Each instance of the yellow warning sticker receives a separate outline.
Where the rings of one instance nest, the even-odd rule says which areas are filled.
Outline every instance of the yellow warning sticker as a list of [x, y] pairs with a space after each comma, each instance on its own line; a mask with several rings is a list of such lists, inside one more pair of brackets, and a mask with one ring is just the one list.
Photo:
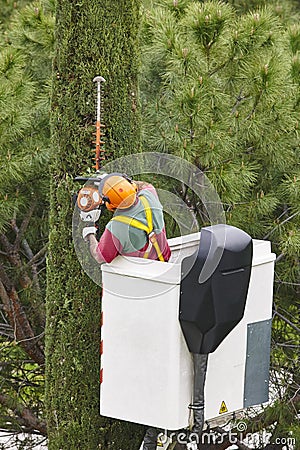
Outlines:
[[228, 409], [225, 403], [225, 401], [222, 401], [219, 412], [219, 414], [223, 414], [229, 411], [228, 410]]
[[157, 443], [157, 447], [163, 447], [163, 444], [159, 437], [158, 436]]

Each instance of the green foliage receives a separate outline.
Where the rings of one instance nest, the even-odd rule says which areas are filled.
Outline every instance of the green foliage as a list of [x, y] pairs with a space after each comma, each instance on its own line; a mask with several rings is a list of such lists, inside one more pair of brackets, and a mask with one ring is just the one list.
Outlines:
[[298, 22], [297, 13], [297, 8], [299, 11], [299, 2], [296, 0], [285, 0], [284, 2], [276, 0], [230, 0], [226, 2], [232, 4], [238, 13], [242, 14], [249, 11], [254, 10], [261, 7], [267, 6], [272, 9], [273, 13], [280, 18], [284, 23]]
[[190, 2], [180, 18], [166, 7], [167, 2], [159, 2], [163, 6], [148, 13], [146, 24], [147, 36], [144, 48], [145, 77], [143, 81], [145, 121], [144, 136], [146, 148], [173, 152], [199, 165], [208, 175], [229, 210], [231, 223], [241, 223], [240, 211], [244, 211], [246, 197], [248, 206], [255, 205], [256, 213], [248, 225], [248, 230], [257, 235], [263, 231], [264, 218], [274, 211], [279, 203], [277, 185], [294, 164], [297, 121], [294, 109], [294, 102], [297, 89], [291, 79], [291, 56], [288, 38], [277, 18], [267, 8], [238, 18], [230, 6], [216, 2]]
[[26, 8], [22, 9], [21, 13], [14, 15], [11, 25], [11, 29], [9, 37], [21, 54], [26, 56], [27, 63], [26, 72], [29, 72], [32, 79], [40, 89], [44, 89], [49, 99], [49, 93], [45, 87], [49, 82], [49, 71], [54, 53], [54, 6], [53, 2], [47, 1], [39, 3], [34, 3]]
[[[40, 199], [43, 204], [46, 200], [47, 195], [49, 148], [49, 89], [45, 86], [48, 82], [51, 70], [51, 54], [48, 54], [49, 43], [42, 41], [33, 53], [31, 42], [26, 42], [25, 35], [34, 34], [34, 29], [47, 30], [53, 23], [53, 18], [50, 14], [46, 17], [41, 11], [37, 16], [35, 7], [27, 7], [20, 13], [15, 14], [8, 37], [9, 41], [0, 54], [0, 100], [1, 108], [0, 131], [0, 158], [1, 162], [0, 175], [0, 197], [2, 201], [1, 207], [2, 211], [0, 223], [0, 230], [7, 226], [13, 215], [24, 214], [32, 202], [32, 198]], [[23, 26], [26, 21], [28, 26]], [[53, 36], [53, 31], [48, 33]]]
[[[0, 128], [0, 231], [1, 303], [5, 303], [5, 295], [14, 295], [17, 308], [10, 312], [7, 303], [5, 309], [6, 315], [2, 314], [0, 326], [1, 338], [1, 372], [0, 376], [1, 392], [5, 397], [1, 397], [1, 426], [15, 432], [27, 429], [34, 431], [35, 424], [21, 420], [24, 409], [41, 421], [43, 416], [44, 367], [32, 361], [32, 350], [36, 349], [43, 360], [43, 336], [45, 317], [44, 305], [45, 285], [45, 271], [44, 252], [33, 262], [32, 258], [41, 250], [47, 241], [48, 228], [49, 156], [49, 115], [50, 99], [48, 86], [51, 72], [51, 55], [49, 51], [48, 43], [41, 41], [32, 53], [30, 41], [20, 46], [20, 42], [26, 42], [24, 35], [34, 33], [36, 26], [40, 29], [53, 27], [53, 13], [47, 12], [47, 19], [43, 12], [37, 17], [35, 6], [29, 6], [24, 9], [19, 9], [19, 5], [26, 2], [16, 2], [15, 9], [5, 33], [1, 34], [0, 59], [0, 103], [1, 107]], [[27, 443], [17, 442], [18, 448], [32, 448], [28, 438]], [[17, 310], [21, 311], [22, 319], [20, 324]], [[41, 337], [37, 340], [33, 339], [33, 335]], [[3, 448], [8, 448], [9, 444], [3, 444]], [[23, 26], [26, 17], [27, 27]], [[39, 5], [40, 10], [44, 11], [43, 6]]]
[[1, 0], [0, 3], [0, 9], [1, 13], [0, 20], [0, 26], [2, 25], [3, 29], [9, 27], [10, 23], [11, 16], [16, 12], [14, 11], [20, 11], [23, 7], [31, 2], [31, 0]]
[[[32, 67], [32, 56], [26, 48], [20, 49], [17, 42], [21, 39], [24, 32], [20, 25], [23, 19], [23, 12], [16, 12], [10, 30], [7, 34], [9, 40], [0, 52], [0, 98], [1, 108], [0, 131], [0, 211], [0, 233], [5, 232], [6, 239], [13, 241], [16, 237], [16, 230], [12, 230], [12, 220], [19, 229], [22, 223], [27, 221], [34, 210], [34, 220], [29, 220], [24, 231], [27, 249], [20, 258], [20, 264], [26, 264], [41, 248], [46, 243], [48, 230], [47, 215], [48, 192], [49, 132], [49, 93], [43, 83], [51, 74], [51, 59], [48, 55], [48, 61], [45, 65], [45, 49], [42, 44], [35, 57], [37, 67], [41, 62], [44, 66], [44, 79], [40, 79], [39, 83], [34, 80], [39, 77]], [[12, 283], [20, 293], [20, 297], [23, 301], [29, 316], [36, 328], [37, 334], [41, 332], [43, 325], [43, 321], [39, 320], [43, 315], [43, 294], [44, 282], [41, 277], [38, 286], [35, 282], [24, 287], [19, 279], [23, 269], [7, 262], [7, 257], [1, 257], [1, 264], [4, 263]], [[36, 17], [33, 7], [25, 9], [27, 16], [31, 10], [32, 18]], [[30, 27], [34, 28], [36, 24], [34, 19]], [[47, 21], [54, 21], [49, 14]]]
[[224, 4], [224, 3], [212, 1], [208, 1], [201, 4], [199, 3], [191, 2], [186, 11], [186, 14], [182, 24], [188, 30], [193, 41], [198, 44], [206, 57], [212, 52], [212, 47], [220, 42], [224, 38], [226, 38], [227, 25], [233, 16], [233, 11], [231, 7]]
[[[285, 4], [281, 10], [275, 2], [255, 2], [258, 7], [238, 16], [234, 8], [246, 2], [226, 2], [206, 1], [172, 2], [161, 0], [147, 10], [145, 16], [145, 38], [143, 42], [143, 74], [141, 82], [144, 145], [147, 150], [174, 153], [194, 163], [207, 175], [221, 198], [229, 223], [247, 231], [255, 238], [271, 240], [273, 249], [278, 255], [275, 278], [275, 307], [278, 315], [273, 332], [274, 344], [272, 359], [274, 383], [279, 392], [286, 388], [284, 406], [275, 404], [273, 422], [278, 419], [281, 425], [272, 431], [274, 438], [297, 424], [294, 406], [289, 403], [300, 387], [299, 364], [299, 281], [300, 277], [299, 264], [300, 225], [299, 210], [299, 138], [298, 134], [300, 70], [299, 57], [299, 27], [295, 17], [288, 17], [293, 5]], [[192, 204], [200, 222], [203, 216], [197, 203], [193, 203], [193, 195], [188, 193], [186, 200]], [[284, 370], [284, 383], [279, 383], [275, 375]], [[268, 409], [262, 418], [268, 424]], [[291, 385], [286, 380], [294, 380]], [[256, 423], [256, 429], [262, 426]]]
[[[39, 416], [43, 414], [42, 405], [44, 394], [44, 378], [42, 370], [38, 365], [26, 360], [26, 354], [14, 343], [5, 342], [2, 338], [0, 341], [1, 365], [1, 393], [10, 395], [11, 401], [11, 410], [14, 410], [15, 401], [27, 406]], [[11, 413], [8, 416], [6, 409], [0, 406], [0, 427], [9, 430], [21, 429], [20, 425], [17, 421], [15, 416]], [[12, 386], [12, 376], [15, 383]]]
[[[12, 242], [15, 236], [9, 224], [14, 217], [20, 226], [34, 200], [35, 210], [26, 233], [26, 240], [35, 253], [45, 244], [48, 225], [48, 180], [51, 175], [51, 245], [48, 265], [47, 386], [51, 448], [85, 448], [138, 448], [142, 430], [130, 424], [100, 419], [98, 413], [99, 343], [99, 291], [84, 274], [77, 261], [71, 239], [72, 195], [77, 189], [72, 176], [92, 171], [91, 140], [95, 101], [93, 77], [99, 73], [108, 80], [103, 86], [103, 119], [106, 125], [106, 151], [116, 157], [140, 150], [138, 99], [136, 77], [139, 61], [137, 54], [138, 16], [138, 1], [85, 1], [75, 4], [62, 0], [58, 1], [56, 34], [54, 34], [54, 2], [32, 3], [20, 11], [21, 2], [1, 1], [2, 31], [0, 49], [0, 228]], [[286, 317], [299, 327], [299, 144], [300, 30], [293, 2], [263, 2], [267, 8], [251, 9], [263, 3], [238, 1], [225, 2], [178, 0], [154, 1], [145, 1], [143, 64], [141, 71], [144, 146], [146, 150], [170, 151], [198, 165], [210, 179], [221, 196], [229, 222], [249, 231], [255, 237], [270, 239], [278, 257], [275, 280], [276, 312]], [[24, 361], [24, 353], [9, 344], [5, 375], [1, 371], [1, 384], [13, 400], [21, 391], [21, 400], [42, 417], [41, 370]], [[287, 385], [286, 402], [293, 397], [300, 385], [299, 360], [293, 346], [299, 346], [299, 332], [277, 315], [273, 329], [274, 348], [272, 362], [275, 373], [283, 369], [286, 376], [281, 387]], [[26, 312], [35, 326], [36, 334], [43, 331], [43, 307], [44, 279], [40, 280], [40, 293], [34, 284], [24, 289], [20, 284], [20, 268], [11, 267], [2, 255], [13, 281], [17, 286]], [[281, 402], [268, 414], [299, 436], [299, 426], [284, 408], [280, 417]], [[49, 109], [51, 90], [50, 70], [54, 53], [54, 87], [52, 103], [53, 158], [49, 169]], [[17, 427], [18, 419], [9, 409], [1, 407], [1, 418], [9, 418]], [[15, 383], [17, 376], [29, 383]], [[23, 265], [28, 261], [22, 253]], [[13, 20], [9, 22], [13, 8]]]

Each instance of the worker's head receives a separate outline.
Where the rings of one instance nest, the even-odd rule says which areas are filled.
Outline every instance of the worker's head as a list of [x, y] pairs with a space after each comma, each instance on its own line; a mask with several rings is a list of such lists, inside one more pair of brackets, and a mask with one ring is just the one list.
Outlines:
[[117, 173], [113, 173], [103, 178], [99, 187], [100, 194], [107, 208], [112, 211], [116, 209], [125, 209], [130, 207], [134, 204], [136, 199], [137, 187], [135, 183], [131, 181], [131, 179], [124, 175]]

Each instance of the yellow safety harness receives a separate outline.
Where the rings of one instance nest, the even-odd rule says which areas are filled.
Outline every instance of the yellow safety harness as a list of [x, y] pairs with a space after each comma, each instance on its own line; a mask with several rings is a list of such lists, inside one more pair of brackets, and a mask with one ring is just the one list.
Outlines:
[[[143, 196], [139, 196], [140, 199], [144, 208], [146, 218], [147, 222], [147, 225], [137, 219], [126, 216], [119, 215], [112, 218], [112, 220], [120, 222], [136, 228], [145, 231], [149, 240], [149, 243], [151, 243], [155, 249], [159, 260], [163, 262], [165, 261], [162, 254], [161, 250], [159, 246], [155, 232], [153, 230], [153, 222], [152, 211], [149, 204], [148, 200]], [[151, 246], [149, 246], [143, 257], [148, 259]]]

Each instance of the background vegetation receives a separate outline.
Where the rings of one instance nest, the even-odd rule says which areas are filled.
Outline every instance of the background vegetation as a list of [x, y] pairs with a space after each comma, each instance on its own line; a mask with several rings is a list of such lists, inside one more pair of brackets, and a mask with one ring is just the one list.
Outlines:
[[[156, 2], [146, 11], [144, 24], [143, 67], [141, 89], [142, 96], [144, 148], [177, 154], [198, 166], [211, 180], [222, 200], [228, 222], [245, 230], [257, 239], [270, 239], [277, 255], [276, 266], [272, 366], [272, 380], [280, 400], [256, 419], [252, 419], [249, 427], [254, 431], [268, 426], [275, 441], [277, 436], [287, 436], [290, 431], [299, 440], [299, 424], [297, 414], [299, 410], [299, 253], [300, 246], [299, 215], [299, 76], [299, 27], [292, 3], [255, 2], [258, 9], [247, 11], [252, 5], [242, 2], [233, 2], [240, 16], [231, 5], [213, 1], [165, 1]], [[205, 224], [206, 219], [200, 204], [194, 202], [191, 192], [184, 192], [185, 198], [198, 215], [200, 223]]]
[[[97, 415], [99, 314], [98, 290], [81, 272], [72, 246], [71, 233], [72, 195], [78, 187], [73, 182], [73, 176], [91, 170], [90, 140], [94, 118], [94, 93], [93, 76], [99, 72], [106, 78], [104, 116], [107, 127], [106, 139], [111, 158], [136, 151], [140, 146], [140, 116], [138, 112], [141, 107], [143, 150], [170, 152], [183, 157], [200, 167], [213, 183], [223, 202], [228, 222], [249, 232], [254, 238], [269, 239], [277, 255], [275, 281], [271, 376], [278, 400], [249, 422], [249, 430], [269, 430], [273, 439], [293, 435], [300, 443], [299, 414], [300, 397], [299, 348], [300, 329], [299, 288], [300, 221], [299, 216], [299, 135], [300, 35], [298, 2], [234, 1], [227, 2], [182, 0], [144, 1], [141, 16], [137, 14], [137, 2], [128, 2], [128, 7], [135, 12], [128, 22], [120, 18], [130, 17], [118, 2], [83, 2], [80, 7], [63, 1], [59, 2], [56, 31], [54, 2], [13, 2], [2, 0], [0, 42], [0, 300], [1, 389], [0, 396], [0, 428], [16, 433], [23, 430], [43, 438], [47, 436], [44, 401], [44, 344], [46, 284], [45, 258], [48, 243], [49, 187], [51, 182], [50, 247], [48, 289], [48, 352], [49, 356], [47, 397], [48, 423], [53, 448], [60, 448], [71, 435], [72, 448], [78, 448], [77, 435], [89, 436], [89, 440], [81, 443], [79, 448], [96, 449], [100, 439], [104, 449], [137, 448], [141, 430], [115, 421], [100, 421]], [[207, 223], [200, 204], [195, 203], [190, 192], [182, 192], [181, 186], [171, 186], [177, 195], [182, 195], [198, 215], [200, 226]], [[137, 89], [136, 77], [139, 59], [136, 46], [138, 19], [141, 29], [140, 98]], [[52, 148], [50, 142], [50, 97], [52, 101]], [[99, 31], [103, 23], [114, 32]], [[132, 27], [129, 36], [124, 27]], [[30, 438], [23, 447], [30, 448]], [[265, 448], [262, 441], [257, 448]]]

